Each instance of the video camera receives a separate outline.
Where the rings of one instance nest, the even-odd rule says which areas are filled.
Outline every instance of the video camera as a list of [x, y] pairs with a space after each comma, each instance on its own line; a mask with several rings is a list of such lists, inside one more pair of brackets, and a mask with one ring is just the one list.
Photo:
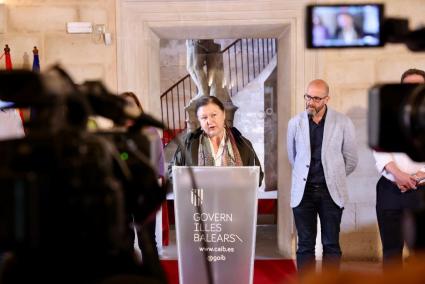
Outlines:
[[351, 48], [355, 47], [360, 48], [381, 47], [388, 43], [404, 43], [412, 51], [425, 51], [425, 28], [421, 28], [413, 31], [409, 31], [409, 23], [407, 19], [392, 18], [386, 18], [384, 14], [384, 5], [376, 3], [370, 3], [366, 4], [332, 4], [308, 5], [306, 8], [306, 47], [312, 49], [337, 48]]
[[[26, 125], [26, 136], [21, 139], [15, 139], [0, 142], [0, 241], [0, 283], [23, 283], [37, 279], [45, 283], [97, 283], [109, 278], [121, 275], [134, 275], [133, 283], [161, 283], [165, 278], [158, 274], [162, 270], [151, 265], [159, 263], [159, 259], [146, 258], [144, 268], [134, 259], [133, 238], [133, 222], [142, 226], [165, 199], [165, 189], [157, 183], [157, 174], [149, 162], [149, 142], [140, 129], [147, 125], [162, 127], [161, 123], [129, 106], [125, 100], [108, 92], [100, 82], [87, 82], [81, 85], [75, 85], [65, 71], [57, 66], [42, 74], [22, 70], [10, 71], [0, 71], [0, 99], [7, 107], [31, 109], [31, 120]], [[134, 123], [128, 131], [95, 133], [87, 131], [87, 122], [90, 115], [99, 115], [111, 119], [118, 125], [132, 119]], [[126, 153], [126, 158], [122, 159], [122, 153]]]
[[369, 121], [368, 136], [370, 147], [378, 151], [391, 152], [403, 152], [409, 155], [410, 159], [420, 162], [425, 160], [425, 84], [391, 84], [379, 85], [379, 84], [372, 87], [369, 91], [369, 108], [368, 117]]

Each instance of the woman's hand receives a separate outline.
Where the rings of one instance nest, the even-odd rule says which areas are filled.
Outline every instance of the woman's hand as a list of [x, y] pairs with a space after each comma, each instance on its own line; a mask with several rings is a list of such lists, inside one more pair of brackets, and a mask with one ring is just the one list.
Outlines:
[[393, 161], [392, 161], [386, 165], [385, 169], [393, 175], [395, 179], [395, 182], [399, 188], [402, 193], [407, 191], [409, 190], [416, 189], [417, 184], [417, 180], [414, 176], [404, 172], [399, 169]]
[[396, 184], [397, 184], [402, 193], [414, 189], [416, 189], [417, 181], [415, 177], [416, 176], [413, 176], [401, 171], [400, 171], [396, 174], [394, 174]]

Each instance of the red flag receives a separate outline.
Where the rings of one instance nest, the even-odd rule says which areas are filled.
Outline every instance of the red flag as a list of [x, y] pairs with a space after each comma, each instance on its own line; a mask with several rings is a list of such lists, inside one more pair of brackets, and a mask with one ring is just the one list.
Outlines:
[[[5, 66], [6, 70], [12, 70], [12, 63], [11, 59], [10, 50], [9, 46], [6, 43], [4, 50], [5, 62]], [[24, 114], [22, 109], [18, 109], [19, 114], [21, 118], [21, 121], [24, 122]]]
[[10, 49], [8, 45], [6, 43], [4, 50], [5, 60], [5, 64], [6, 70], [12, 70], [12, 65], [10, 53]]

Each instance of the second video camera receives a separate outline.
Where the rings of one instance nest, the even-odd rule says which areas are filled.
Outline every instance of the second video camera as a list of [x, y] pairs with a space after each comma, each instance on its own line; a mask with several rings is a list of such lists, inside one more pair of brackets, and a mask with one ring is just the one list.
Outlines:
[[388, 43], [403, 43], [412, 51], [425, 51], [425, 28], [412, 31], [409, 30], [409, 23], [407, 19], [393, 18], [387, 18], [384, 14], [384, 5], [377, 3], [369, 3], [367, 4], [330, 4], [308, 5], [306, 9], [306, 44], [307, 48], [317, 49], [330, 48], [351, 48], [355, 47], [360, 48], [381, 47]]

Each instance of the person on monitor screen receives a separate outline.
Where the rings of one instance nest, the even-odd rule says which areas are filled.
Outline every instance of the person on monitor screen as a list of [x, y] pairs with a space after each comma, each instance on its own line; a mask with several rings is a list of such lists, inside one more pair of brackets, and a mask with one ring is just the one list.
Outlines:
[[[373, 154], [376, 162], [376, 166], [381, 176], [376, 186], [377, 195], [376, 200], [376, 210], [380, 234], [383, 250], [383, 263], [385, 267], [390, 263], [395, 263], [402, 264], [402, 254], [405, 241], [402, 231], [402, 223], [403, 211], [406, 209], [420, 209], [422, 204], [420, 193], [417, 189], [424, 186], [425, 184], [419, 182], [421, 178], [425, 178], [425, 163], [419, 163], [412, 161], [405, 153], [379, 153], [374, 151]], [[425, 71], [416, 69], [409, 69], [402, 74], [401, 81], [402, 84], [413, 83], [425, 84]]]
[[316, 14], [313, 18], [313, 45], [316, 46], [320, 46], [325, 45], [327, 40], [330, 38], [330, 34], [328, 28], [324, 25], [321, 17], [317, 15]]
[[187, 134], [184, 140], [184, 144], [185, 150], [178, 147], [170, 164], [168, 169], [169, 177], [172, 178], [172, 166], [260, 166], [260, 179], [259, 184], [261, 185], [263, 174], [259, 160], [254, 150], [250, 141], [246, 138], [234, 127], [226, 127], [225, 122], [225, 111], [223, 103], [216, 96], [203, 96], [197, 100], [195, 111], [201, 126], [193, 132]]
[[348, 45], [353, 44], [358, 40], [362, 38], [362, 32], [360, 28], [356, 26], [353, 16], [349, 13], [344, 12], [338, 14], [336, 19], [337, 23], [337, 27], [335, 31], [335, 38], [343, 41], [343, 43]]

